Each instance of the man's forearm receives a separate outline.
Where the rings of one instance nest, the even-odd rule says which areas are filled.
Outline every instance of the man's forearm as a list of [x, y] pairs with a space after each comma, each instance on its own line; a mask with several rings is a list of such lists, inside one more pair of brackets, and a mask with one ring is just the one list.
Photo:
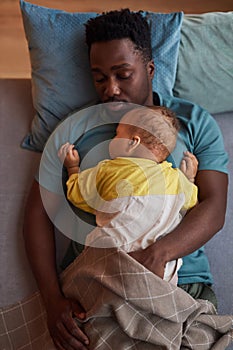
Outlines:
[[61, 294], [56, 271], [56, 258], [55, 249], [54, 228], [47, 215], [43, 206], [40, 196], [39, 185], [34, 183], [29, 197], [25, 212], [24, 233], [25, 244], [26, 250], [30, 264], [45, 303], [46, 305], [51, 298], [55, 298]]
[[[155, 249], [159, 251], [164, 258], [165, 263], [182, 257], [190, 254], [201, 247], [213, 237], [215, 233], [219, 231], [222, 228], [218, 219], [216, 221], [216, 212], [210, 209], [210, 203], [207, 201], [199, 204], [188, 213], [183, 219], [179, 226], [171, 233], [166, 235], [162, 239], [155, 243]], [[205, 215], [207, 211], [208, 215]]]
[[228, 181], [227, 176], [228, 175], [215, 172], [202, 172], [197, 180], [197, 184], [199, 189], [199, 203], [191, 210], [186, 215], [176, 229], [169, 234], [165, 236], [155, 244], [156, 250], [158, 249], [161, 255], [164, 254], [165, 263], [172, 260], [188, 255], [198, 249], [211, 239], [223, 226], [225, 218]]
[[202, 246], [213, 237], [213, 235], [221, 229], [224, 223], [225, 218], [228, 178], [226, 174], [213, 171], [201, 171], [197, 176], [197, 183], [199, 191], [199, 203], [191, 210], [187, 214], [176, 228], [170, 233], [161, 238], [144, 250], [132, 252], [129, 254], [158, 276], [163, 277], [164, 269], [167, 262], [180, 258], [190, 254]]

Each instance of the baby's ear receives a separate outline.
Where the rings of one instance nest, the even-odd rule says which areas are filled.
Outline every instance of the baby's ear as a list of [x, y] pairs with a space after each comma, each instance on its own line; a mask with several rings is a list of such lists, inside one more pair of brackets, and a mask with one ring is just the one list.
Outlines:
[[137, 136], [133, 136], [131, 140], [129, 140], [129, 153], [130, 153], [134, 152], [136, 148], [140, 145], [141, 140], [139, 136], [135, 135]]

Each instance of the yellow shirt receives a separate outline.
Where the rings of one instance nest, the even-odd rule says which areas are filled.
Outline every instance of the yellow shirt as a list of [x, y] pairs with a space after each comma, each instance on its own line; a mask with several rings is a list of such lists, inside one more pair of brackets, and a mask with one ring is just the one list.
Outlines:
[[105, 160], [100, 162], [96, 167], [85, 170], [77, 174], [73, 174], [67, 182], [67, 198], [76, 206], [85, 211], [93, 213], [100, 209], [102, 200], [106, 201], [110, 201], [117, 198], [131, 196], [162, 195], [176, 195], [184, 192], [185, 200], [181, 208], [187, 210], [195, 205], [197, 201], [197, 187], [189, 181], [179, 169], [172, 168], [172, 164], [165, 161], [159, 164], [151, 160], [140, 158], [135, 158], [119, 157], [112, 160]]

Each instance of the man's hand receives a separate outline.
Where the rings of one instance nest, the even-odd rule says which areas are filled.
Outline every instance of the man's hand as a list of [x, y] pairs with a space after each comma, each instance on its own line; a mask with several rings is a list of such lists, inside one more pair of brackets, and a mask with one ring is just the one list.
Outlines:
[[147, 247], [146, 249], [142, 250], [135, 251], [128, 253], [129, 255], [149, 270], [155, 274], [159, 277], [163, 279], [164, 275], [164, 271], [166, 263], [163, 255], [158, 254], [158, 257], [155, 252], [159, 252], [159, 247], [156, 246], [159, 245], [159, 240]]
[[81, 320], [85, 319], [86, 316], [84, 311], [80, 305], [76, 301], [62, 297], [58, 299], [56, 298], [47, 305], [47, 320], [49, 331], [55, 345], [58, 350], [87, 350], [87, 345], [90, 343], [87, 337], [78, 326], [74, 319], [76, 317]]

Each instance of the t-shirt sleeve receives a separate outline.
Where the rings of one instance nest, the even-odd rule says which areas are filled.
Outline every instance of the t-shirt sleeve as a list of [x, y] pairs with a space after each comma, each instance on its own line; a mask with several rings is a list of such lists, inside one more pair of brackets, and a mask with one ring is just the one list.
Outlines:
[[181, 123], [181, 128], [180, 132], [181, 138], [186, 147], [186, 149], [193, 153], [197, 158], [199, 163], [198, 170], [213, 170], [228, 173], [228, 155], [225, 149], [223, 137], [221, 130], [215, 119], [210, 114], [210, 113], [201, 107], [186, 100], [174, 97], [163, 99], [160, 95], [161, 104], [171, 108], [176, 114]]
[[70, 202], [78, 208], [90, 213], [95, 214], [95, 204], [97, 193], [95, 184], [96, 174], [95, 170], [93, 169], [88, 169], [76, 174], [72, 174], [69, 178], [66, 183], [67, 187], [67, 197]]
[[220, 129], [217, 123], [211, 115], [207, 111], [203, 110], [200, 114], [197, 114], [196, 118], [193, 119], [190, 126], [193, 130], [194, 144], [194, 153], [198, 160], [198, 170], [213, 170], [228, 173], [228, 155], [225, 149], [223, 137]]

